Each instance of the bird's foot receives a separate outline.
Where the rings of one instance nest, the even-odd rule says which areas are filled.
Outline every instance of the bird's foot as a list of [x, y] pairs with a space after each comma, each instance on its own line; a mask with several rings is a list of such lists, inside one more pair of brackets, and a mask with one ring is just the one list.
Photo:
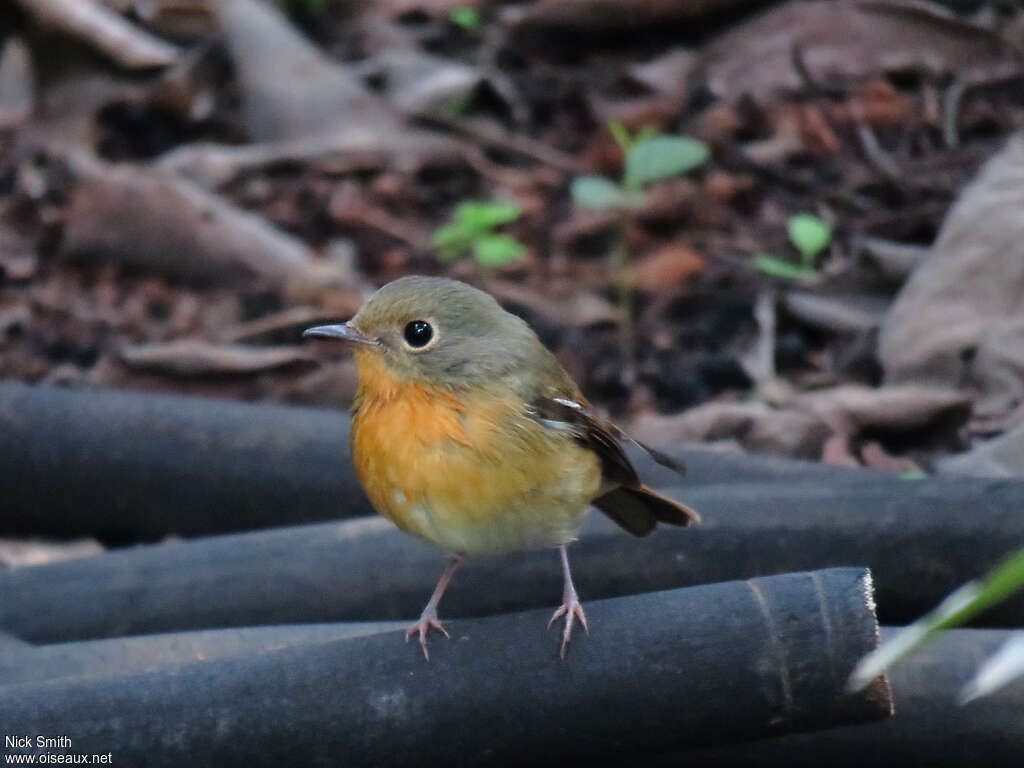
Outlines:
[[406, 632], [406, 643], [415, 634], [419, 633], [419, 641], [425, 657], [429, 662], [429, 653], [427, 647], [427, 636], [430, 630], [433, 629], [442, 634], [447, 638], [451, 638], [449, 634], [438, 619], [436, 609], [432, 610], [428, 609], [423, 612], [418, 621], [409, 627]]
[[582, 606], [574, 589], [564, 594], [563, 603], [554, 613], [548, 625], [549, 629], [560, 617], [565, 616], [565, 624], [560, 652], [560, 657], [564, 659], [567, 646], [571, 638], [572, 630], [575, 619], [578, 618], [585, 631], [589, 633], [586, 617]]

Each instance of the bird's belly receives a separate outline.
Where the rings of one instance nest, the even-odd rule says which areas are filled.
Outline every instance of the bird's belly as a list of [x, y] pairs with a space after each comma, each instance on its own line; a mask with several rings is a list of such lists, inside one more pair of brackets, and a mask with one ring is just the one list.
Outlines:
[[534, 421], [469, 409], [477, 417], [469, 419], [464, 412], [442, 429], [443, 419], [393, 415], [381, 409], [358, 414], [353, 422], [352, 453], [356, 471], [375, 509], [402, 529], [419, 536], [449, 552], [461, 554], [493, 554], [563, 544], [575, 538], [583, 514], [602, 483], [599, 460], [568, 437], [557, 434]]
[[436, 495], [428, 501], [396, 503], [381, 512], [403, 529], [421, 537], [447, 552], [471, 555], [499, 554], [562, 544], [574, 540], [587, 502], [574, 499], [569, 503], [557, 493], [532, 490], [518, 499], [507, 499], [499, 506], [486, 509], [483, 501], [469, 489], [459, 498], [445, 499]]

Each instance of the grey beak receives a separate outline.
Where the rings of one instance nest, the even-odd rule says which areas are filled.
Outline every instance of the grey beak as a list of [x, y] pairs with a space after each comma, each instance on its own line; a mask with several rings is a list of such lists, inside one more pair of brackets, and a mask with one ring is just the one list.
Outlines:
[[337, 339], [367, 346], [375, 346], [379, 344], [378, 340], [368, 336], [349, 324], [342, 324], [318, 326], [306, 330], [302, 333], [303, 338]]

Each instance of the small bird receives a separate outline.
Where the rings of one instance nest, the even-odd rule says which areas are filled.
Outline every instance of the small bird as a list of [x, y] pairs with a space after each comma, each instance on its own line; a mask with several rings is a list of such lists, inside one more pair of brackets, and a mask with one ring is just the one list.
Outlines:
[[[586, 618], [572, 580], [566, 547], [576, 536], [588, 504], [594, 505], [632, 535], [645, 536], [660, 522], [682, 527], [700, 521], [695, 511], [644, 486], [622, 448], [624, 433], [594, 413], [574, 382], [525, 321], [502, 309], [491, 295], [461, 282], [445, 278], [410, 276], [388, 283], [372, 295], [348, 323], [310, 328], [302, 336], [346, 341], [352, 344], [359, 377], [350, 432], [351, 454], [358, 478], [374, 508], [401, 529], [429, 541], [451, 557], [419, 619], [407, 631], [406, 640], [416, 634], [428, 660], [427, 636], [431, 628], [449, 637], [436, 612], [443, 593], [463, 558], [556, 546], [560, 552], [564, 580], [563, 601], [547, 626], [564, 616], [561, 652], [563, 658], [577, 617], [586, 631]], [[636, 442], [658, 462], [682, 471], [681, 463]]]

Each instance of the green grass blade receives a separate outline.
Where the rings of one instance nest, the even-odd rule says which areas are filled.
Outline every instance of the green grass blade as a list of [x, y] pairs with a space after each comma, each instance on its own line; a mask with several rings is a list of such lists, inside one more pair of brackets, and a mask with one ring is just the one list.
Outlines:
[[890, 665], [906, 656], [940, 630], [960, 625], [1024, 587], [1024, 548], [1010, 556], [999, 566], [982, 579], [969, 582], [956, 590], [948, 596], [930, 613], [908, 626], [860, 660], [851, 674], [847, 685], [850, 690], [856, 691], [864, 688]]

